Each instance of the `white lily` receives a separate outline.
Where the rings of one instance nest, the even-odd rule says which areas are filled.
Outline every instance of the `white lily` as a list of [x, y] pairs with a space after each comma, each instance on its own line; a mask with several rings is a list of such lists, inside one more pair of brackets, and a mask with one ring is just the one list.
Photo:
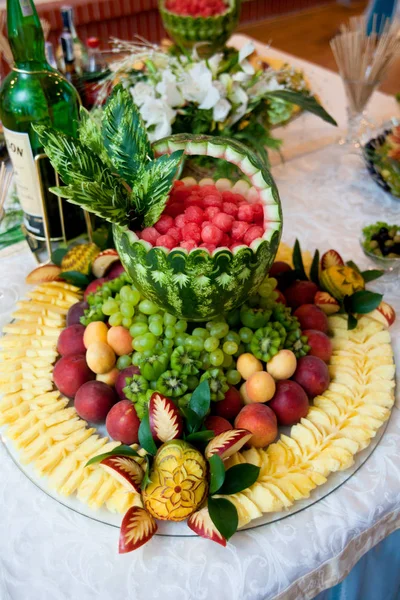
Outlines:
[[245, 73], [251, 75], [255, 73], [255, 69], [254, 68], [249, 61], [246, 60], [248, 56], [249, 56], [255, 51], [255, 47], [253, 43], [249, 41], [249, 43], [242, 47], [239, 52], [238, 61], [241, 68]]
[[183, 95], [180, 89], [179, 90], [177, 79], [173, 72], [169, 68], [162, 72], [162, 80], [157, 84], [156, 89], [157, 92], [167, 104], [171, 107], [176, 107], [184, 105], [184, 100]]
[[231, 103], [227, 100], [225, 98], [221, 98], [216, 104], [213, 109], [213, 117], [214, 121], [218, 122], [222, 122], [225, 121], [231, 109]]
[[140, 107], [140, 112], [142, 117], [145, 122], [148, 129], [151, 128], [148, 132], [150, 141], [153, 142], [169, 135], [172, 133], [172, 123], [176, 116], [176, 113], [167, 103], [160, 99], [151, 99], [151, 98]]
[[138, 107], [142, 106], [144, 103], [150, 99], [155, 98], [155, 91], [154, 87], [144, 82], [138, 82], [132, 87], [130, 89], [131, 94], [135, 103]]
[[199, 106], [200, 109], [208, 109], [213, 108], [220, 98], [220, 94], [216, 87], [213, 85], [212, 74], [210, 70], [207, 67], [204, 61], [194, 66], [189, 70], [181, 88], [184, 98], [189, 101], [196, 102]]

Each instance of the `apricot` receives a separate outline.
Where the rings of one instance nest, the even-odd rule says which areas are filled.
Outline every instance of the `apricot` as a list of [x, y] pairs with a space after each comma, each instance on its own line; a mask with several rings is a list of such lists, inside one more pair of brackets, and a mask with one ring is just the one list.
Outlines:
[[107, 343], [107, 339], [108, 327], [104, 322], [100, 321], [91, 322], [86, 328], [84, 335], [84, 343], [86, 350], [93, 342], [100, 342]]
[[207, 430], [213, 431], [215, 436], [219, 435], [219, 434], [229, 430], [233, 429], [232, 425], [224, 418], [217, 416], [208, 416], [205, 421], [204, 424]]
[[79, 388], [85, 383], [95, 378], [95, 374], [90, 369], [86, 362], [85, 355], [82, 354], [78, 355], [70, 355], [61, 357], [57, 362], [53, 370], [53, 379], [54, 383], [60, 392], [66, 396], [70, 397], [74, 397]]
[[326, 334], [328, 331], [328, 320], [327, 316], [319, 307], [314, 304], [304, 304], [298, 308], [294, 313], [294, 315], [299, 321], [302, 329], [311, 329], [321, 331]]
[[247, 380], [250, 376], [259, 371], [263, 371], [263, 366], [261, 362], [254, 356], [250, 353], [244, 353], [239, 356], [236, 367], [242, 377]]
[[86, 356], [86, 360], [89, 367], [95, 374], [104, 374], [109, 372], [114, 367], [116, 360], [115, 354], [112, 348], [107, 344], [103, 342], [94, 342], [88, 346]]
[[296, 357], [292, 351], [285, 349], [278, 352], [266, 365], [267, 372], [276, 380], [282, 380], [289, 379], [294, 373], [296, 369], [297, 363]]
[[125, 327], [121, 326], [113, 326], [108, 330], [107, 335], [107, 343], [114, 351], [118, 356], [128, 355], [132, 353], [133, 350], [132, 345], [132, 337], [129, 332]]
[[57, 346], [57, 350], [61, 356], [65, 356], [75, 354], [85, 354], [85, 348], [83, 340], [84, 336], [85, 328], [82, 324], [73, 324], [64, 329], [61, 333], [58, 339]]
[[298, 360], [298, 364], [293, 378], [304, 390], [309, 397], [312, 398], [325, 392], [329, 385], [330, 381], [329, 371], [326, 363], [316, 356], [304, 356]]
[[106, 423], [107, 432], [111, 438], [122, 443], [130, 445], [138, 442], [138, 433], [140, 422], [133, 404], [130, 400], [121, 400], [112, 407], [107, 416]]
[[240, 390], [240, 395], [242, 402], [242, 404], [247, 405], [252, 403], [252, 402], [248, 396], [246, 389], [246, 382], [245, 382], [241, 385]]
[[273, 377], [268, 373], [264, 371], [253, 373], [253, 375], [245, 382], [245, 389], [247, 396], [251, 403], [263, 403], [269, 401], [274, 395], [276, 387]]
[[117, 380], [120, 372], [115, 366], [114, 368], [110, 370], [110, 371], [103, 374], [97, 374], [96, 376], [96, 380], [108, 384], [106, 385], [115, 386]]
[[116, 395], [112, 388], [103, 382], [97, 381], [89, 381], [80, 387], [75, 396], [74, 403], [75, 408], [79, 416], [84, 419], [94, 423], [100, 423], [105, 421], [107, 415], [116, 400]]
[[267, 446], [274, 441], [278, 433], [277, 418], [274, 412], [266, 404], [253, 403], [242, 408], [235, 420], [235, 428], [248, 430], [253, 434], [248, 443], [249, 446], [260, 448]]
[[220, 401], [213, 403], [214, 413], [215, 411], [216, 415], [224, 418], [228, 420], [233, 420], [237, 415], [240, 411], [243, 406], [243, 402], [239, 391], [235, 387], [231, 386], [226, 393], [224, 399]]

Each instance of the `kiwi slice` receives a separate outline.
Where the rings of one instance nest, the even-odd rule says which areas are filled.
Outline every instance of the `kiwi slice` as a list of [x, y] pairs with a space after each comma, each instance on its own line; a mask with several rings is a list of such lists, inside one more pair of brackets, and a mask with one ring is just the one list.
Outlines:
[[200, 356], [200, 352], [197, 352], [188, 350], [183, 346], [178, 346], [172, 353], [170, 360], [171, 368], [185, 375], [194, 375], [198, 373], [201, 366]]
[[284, 334], [282, 337], [282, 332], [277, 330], [279, 329], [271, 325], [258, 329], [255, 333], [250, 344], [250, 351], [255, 357], [265, 362], [267, 362], [273, 358], [283, 346], [283, 343], [286, 337], [286, 332], [281, 324], [275, 322], [275, 326], [279, 325], [279, 328], [283, 329]]
[[224, 372], [221, 369], [216, 368], [212, 369], [209, 369], [202, 374], [200, 381], [207, 380], [209, 384], [211, 400], [217, 402], [224, 399], [225, 395], [229, 388]]
[[177, 397], [181, 396], [185, 394], [188, 388], [185, 375], [181, 373], [176, 370], [168, 370], [162, 374], [159, 378], [157, 382], [157, 390], [161, 393], [168, 397]]

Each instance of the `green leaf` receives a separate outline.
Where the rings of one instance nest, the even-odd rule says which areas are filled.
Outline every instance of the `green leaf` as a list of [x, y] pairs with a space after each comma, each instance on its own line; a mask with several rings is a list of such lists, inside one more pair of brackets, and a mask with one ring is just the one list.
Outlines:
[[360, 291], [356, 292], [349, 297], [349, 312], [353, 313], [366, 314], [372, 311], [379, 306], [384, 295], [365, 290]]
[[361, 272], [358, 266], [351, 260], [347, 261], [346, 260], [346, 265], [353, 269], [357, 272], [361, 274]]
[[305, 272], [300, 245], [299, 241], [296, 239], [293, 250], [293, 264], [295, 269], [298, 273], [299, 275], [299, 279], [304, 280], [308, 280], [308, 278]]
[[102, 138], [109, 157], [114, 167], [118, 173], [131, 187], [143, 170], [144, 164], [153, 158], [153, 154], [144, 123], [129, 91], [124, 89], [121, 85], [117, 85], [111, 94], [104, 109], [102, 125]]
[[187, 407], [180, 409], [185, 419], [186, 423], [186, 427], [190, 435], [191, 434], [197, 432], [200, 428], [202, 424], [204, 418], [200, 418], [197, 413], [192, 410], [188, 405]]
[[348, 324], [348, 330], [352, 330], [356, 328], [358, 323], [357, 319], [354, 315], [350, 314], [348, 316], [348, 321], [347, 326]]
[[151, 462], [150, 457], [149, 455], [145, 455], [146, 467], [144, 471], [144, 475], [140, 486], [142, 491], [143, 490], [144, 490], [151, 481], [150, 476]]
[[157, 451], [157, 448], [152, 436], [151, 433], [149, 421], [149, 416], [147, 412], [146, 412], [140, 424], [138, 434], [140, 446], [145, 449], [150, 455], [155, 455]]
[[[94, 117], [94, 113], [89, 113], [89, 111], [82, 106], [80, 109], [80, 120], [78, 132], [79, 138], [83, 145], [87, 147], [98, 156], [100, 157], [103, 162], [107, 164], [108, 168], [112, 166], [111, 162], [108, 156], [102, 139], [101, 124], [101, 119], [97, 119]], [[100, 113], [102, 116], [103, 112], [101, 109]]]
[[232, 467], [226, 471], [225, 480], [222, 486], [218, 491], [218, 494], [227, 495], [238, 493], [254, 484], [257, 480], [260, 472], [260, 468], [251, 464], [243, 463], [245, 464], [239, 464]]
[[320, 250], [316, 249], [314, 255], [312, 263], [310, 270], [310, 279], [318, 286], [320, 285], [319, 280], [319, 266], [320, 258], [319, 251]]
[[62, 279], [73, 285], [75, 285], [83, 289], [87, 287], [91, 280], [85, 275], [77, 271], [72, 270], [70, 271], [65, 271], [60, 273], [59, 276]]
[[265, 97], [274, 97], [296, 105], [305, 110], [319, 117], [323, 120], [337, 127], [337, 122], [322, 106], [314, 96], [309, 95], [291, 90], [275, 90], [265, 94]]
[[122, 443], [121, 445], [106, 453], [97, 455], [93, 457], [87, 462], [85, 466], [88, 466], [100, 462], [105, 459], [111, 456], [119, 456], [136, 457], [140, 456], [137, 451], [133, 449], [129, 446]]
[[384, 275], [385, 271], [381, 270], [372, 269], [370, 270], [362, 271], [361, 274], [366, 284], [377, 279]]
[[68, 248], [58, 247], [51, 255], [51, 260], [55, 265], [60, 266], [63, 258], [68, 251]]
[[237, 530], [238, 526], [238, 514], [235, 506], [229, 500], [222, 498], [218, 498], [208, 497], [208, 508], [211, 519], [217, 529], [227, 541]]
[[169, 155], [162, 155], [155, 160], [146, 164], [145, 169], [140, 178], [133, 187], [131, 196], [140, 213], [145, 213], [144, 226], [149, 227], [157, 222], [165, 207], [175, 178], [183, 156], [183, 150], [178, 150]]
[[211, 399], [210, 389], [208, 381], [204, 379], [197, 387], [193, 392], [190, 400], [188, 405], [190, 409], [198, 415], [200, 419], [204, 419], [210, 409]]
[[185, 440], [189, 442], [194, 444], [202, 442], [207, 442], [214, 437], [214, 432], [209, 430], [203, 430], [197, 432], [191, 433], [185, 437]]
[[209, 461], [210, 469], [210, 483], [209, 494], [214, 494], [220, 489], [224, 482], [225, 478], [225, 468], [224, 464], [222, 460], [218, 454], [215, 454], [210, 457]]

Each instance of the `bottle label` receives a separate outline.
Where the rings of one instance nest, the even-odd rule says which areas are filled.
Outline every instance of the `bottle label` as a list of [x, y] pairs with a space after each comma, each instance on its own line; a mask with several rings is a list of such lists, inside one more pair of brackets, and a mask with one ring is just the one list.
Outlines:
[[24, 223], [27, 230], [35, 236], [42, 238], [44, 237], [43, 217], [39, 178], [28, 134], [9, 130], [4, 127], [4, 134], [8, 152], [13, 166], [16, 185], [18, 194], [22, 208], [24, 212]]
[[22, 13], [23, 16], [25, 17], [33, 15], [33, 9], [30, 0], [19, 0]]

